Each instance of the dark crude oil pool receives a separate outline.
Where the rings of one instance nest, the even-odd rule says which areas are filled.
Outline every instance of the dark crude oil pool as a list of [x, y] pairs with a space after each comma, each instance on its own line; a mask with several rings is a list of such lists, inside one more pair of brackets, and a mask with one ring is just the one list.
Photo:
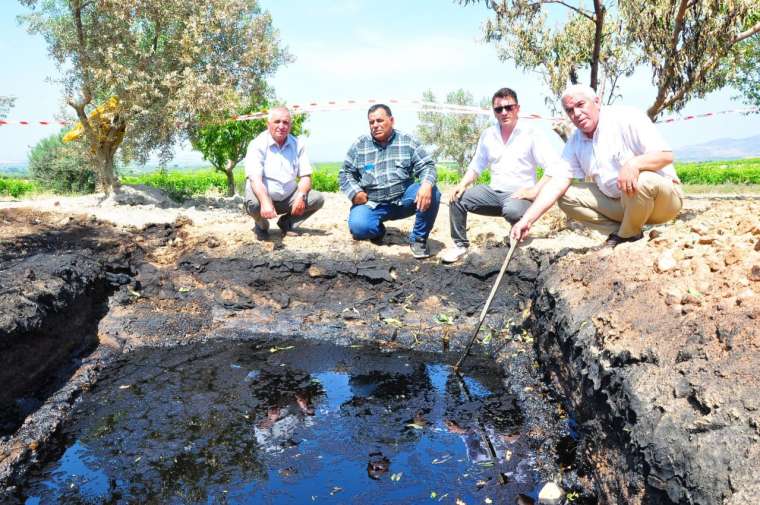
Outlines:
[[63, 433], [63, 451], [57, 459], [31, 476], [19, 497], [27, 504], [70, 503], [300, 503], [458, 503], [514, 503], [519, 493], [530, 493], [535, 486], [534, 458], [521, 431], [522, 416], [516, 401], [507, 391], [497, 369], [472, 359], [462, 380], [439, 355], [381, 351], [370, 347], [344, 347], [309, 341], [269, 343], [249, 340], [136, 351], [107, 370], [93, 390], [85, 394], [76, 414]]

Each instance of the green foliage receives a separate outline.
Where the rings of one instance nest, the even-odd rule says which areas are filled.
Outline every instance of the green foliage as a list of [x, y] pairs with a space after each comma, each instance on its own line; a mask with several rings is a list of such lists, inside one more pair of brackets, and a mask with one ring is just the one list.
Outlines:
[[[423, 143], [433, 148], [433, 158], [453, 160], [457, 169], [463, 174], [470, 160], [473, 156], [481, 133], [487, 125], [487, 120], [483, 115], [473, 114], [445, 113], [424, 111], [417, 114], [420, 121], [417, 131], [417, 135]], [[472, 94], [462, 89], [447, 94], [445, 104], [462, 105], [475, 105]], [[435, 97], [430, 89], [423, 93], [423, 102], [436, 102]]]
[[89, 193], [95, 191], [96, 177], [90, 159], [84, 151], [84, 147], [77, 143], [64, 144], [61, 140], [63, 134], [59, 133], [40, 140], [31, 150], [28, 157], [29, 161], [29, 171], [40, 186], [58, 193]]
[[[207, 124], [191, 131], [190, 136], [191, 143], [216, 170], [226, 174], [231, 174], [235, 167], [246, 156], [248, 144], [259, 134], [267, 129], [267, 122], [265, 118], [254, 120], [240, 121], [227, 118], [216, 120], [209, 118], [203, 119]], [[265, 100], [254, 100], [247, 106], [237, 111], [235, 115], [245, 115], [269, 109], [271, 104]], [[306, 114], [293, 115], [291, 134], [298, 136], [305, 132], [303, 126], [306, 119]], [[230, 179], [228, 183], [227, 192], [228, 197], [234, 195], [236, 190], [234, 182]]]
[[38, 190], [37, 184], [33, 181], [25, 179], [9, 178], [11, 177], [0, 176], [0, 195], [8, 195], [14, 198], [18, 198], [24, 195], [35, 192]]
[[201, 195], [212, 189], [222, 193], [227, 190], [227, 180], [225, 175], [213, 170], [208, 170], [191, 172], [169, 171], [162, 169], [157, 172], [149, 173], [136, 176], [124, 176], [122, 182], [126, 184], [143, 184], [163, 190], [173, 199], [180, 202], [196, 195]]
[[733, 184], [760, 184], [760, 158], [741, 160], [675, 164], [676, 171], [683, 184], [705, 184], [710, 185]]

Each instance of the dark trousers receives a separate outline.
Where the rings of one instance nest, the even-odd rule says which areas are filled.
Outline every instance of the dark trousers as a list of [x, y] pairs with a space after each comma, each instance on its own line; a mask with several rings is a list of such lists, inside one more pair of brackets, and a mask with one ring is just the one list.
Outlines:
[[466, 190], [456, 202], [450, 204], [450, 215], [451, 237], [456, 245], [468, 248], [469, 244], [466, 233], [467, 221], [467, 213], [472, 212], [476, 214], [490, 216], [501, 216], [514, 225], [524, 214], [532, 202], [527, 200], [511, 198], [511, 193], [507, 192], [497, 191], [485, 185], [476, 185]]

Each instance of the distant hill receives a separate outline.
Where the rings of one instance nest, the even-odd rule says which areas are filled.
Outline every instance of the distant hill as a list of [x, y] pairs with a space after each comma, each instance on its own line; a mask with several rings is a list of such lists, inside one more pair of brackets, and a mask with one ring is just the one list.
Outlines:
[[760, 135], [740, 139], [724, 138], [711, 141], [706, 143], [676, 148], [674, 150], [676, 160], [681, 162], [692, 161], [707, 161], [740, 159], [745, 158], [760, 157]]
[[0, 161], [0, 175], [3, 175], [15, 177], [21, 177], [29, 175], [27, 165], [29, 164], [25, 161], [21, 162], [4, 162]]

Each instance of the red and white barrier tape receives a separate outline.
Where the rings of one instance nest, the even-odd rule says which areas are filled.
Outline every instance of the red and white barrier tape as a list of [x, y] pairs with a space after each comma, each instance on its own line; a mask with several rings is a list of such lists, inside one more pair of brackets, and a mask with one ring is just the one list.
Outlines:
[[[464, 114], [491, 115], [493, 111], [482, 107], [451, 104], [443, 104], [418, 100], [408, 100], [390, 99], [385, 101], [373, 99], [361, 100], [349, 100], [340, 101], [312, 102], [287, 106], [294, 113], [305, 112], [303, 113], [354, 110], [380, 103], [384, 103], [397, 109], [427, 112]], [[661, 119], [656, 123], [670, 123], [720, 115], [737, 113], [742, 114], [760, 113], [760, 107], [748, 107], [747, 108], [731, 109], [684, 116], [673, 116]], [[11, 121], [0, 119], [0, 126], [12, 125], [25, 126], [51, 126], [55, 125], [64, 126], [69, 126], [74, 123], [70, 121], [57, 120], [25, 121], [21, 120]], [[260, 119], [268, 117], [266, 110], [256, 113], [236, 116], [232, 118], [240, 121]], [[554, 121], [565, 119], [557, 117], [545, 117], [538, 114], [521, 115], [520, 118]]]

